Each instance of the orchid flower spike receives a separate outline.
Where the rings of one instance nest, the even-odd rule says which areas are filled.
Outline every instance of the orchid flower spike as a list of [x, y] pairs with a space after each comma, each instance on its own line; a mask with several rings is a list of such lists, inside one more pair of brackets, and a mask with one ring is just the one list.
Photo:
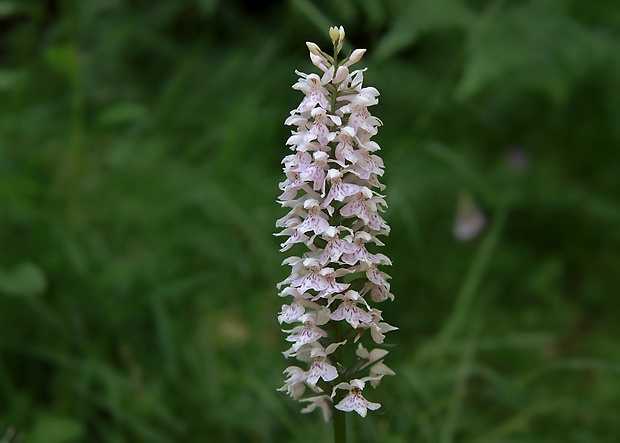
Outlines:
[[278, 187], [283, 191], [277, 201], [289, 212], [275, 223], [282, 230], [275, 234], [286, 238], [281, 244], [281, 252], [296, 251], [282, 263], [290, 270], [289, 276], [277, 285], [280, 297], [286, 300], [279, 313], [278, 320], [287, 336], [289, 347], [283, 354], [298, 361], [298, 365], [285, 368], [286, 380], [280, 391], [305, 404], [302, 412], [320, 411], [327, 422], [332, 415], [355, 412], [363, 417], [382, 406], [365, 398], [373, 393], [363, 391], [367, 381], [374, 389], [384, 376], [395, 374], [385, 363], [388, 352], [384, 346], [385, 333], [398, 329], [385, 322], [376, 304], [394, 299], [389, 282], [390, 276], [381, 268], [391, 265], [389, 258], [379, 251], [383, 243], [378, 239], [391, 231], [382, 214], [387, 207], [382, 181], [384, 163], [378, 154], [381, 147], [372, 139], [382, 124], [368, 109], [378, 103], [379, 90], [363, 86], [363, 70], [351, 67], [362, 59], [366, 49], [355, 49], [348, 57], [337, 57], [344, 44], [345, 32], [342, 26], [329, 29], [334, 54], [323, 52], [316, 43], [306, 42], [312, 63], [322, 72], [306, 74], [298, 72], [299, 78], [293, 88], [305, 94], [300, 104], [290, 114], [285, 123], [292, 128], [287, 144], [292, 151], [282, 161], [285, 178]]

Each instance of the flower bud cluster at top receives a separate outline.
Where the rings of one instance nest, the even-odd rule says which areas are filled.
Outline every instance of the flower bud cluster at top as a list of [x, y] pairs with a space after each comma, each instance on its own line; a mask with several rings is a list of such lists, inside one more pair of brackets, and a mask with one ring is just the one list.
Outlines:
[[[378, 89], [363, 86], [364, 69], [349, 70], [364, 54], [366, 49], [356, 49], [347, 58], [337, 61], [344, 42], [344, 29], [333, 27], [329, 32], [334, 48], [333, 56], [323, 52], [315, 43], [307, 42], [312, 63], [322, 71], [321, 75], [296, 72], [300, 77], [293, 87], [306, 95], [284, 124], [295, 127], [287, 142], [293, 152], [282, 160], [286, 179], [278, 185], [282, 191], [278, 202], [290, 211], [275, 224], [283, 230], [277, 234], [288, 238], [281, 244], [281, 251], [286, 251], [298, 244], [306, 245], [303, 255], [286, 258], [282, 264], [291, 266], [290, 276], [278, 284], [279, 294], [290, 301], [282, 306], [278, 319], [281, 324], [293, 325], [291, 329], [283, 329], [291, 346], [283, 354], [305, 363], [306, 369], [293, 365], [284, 370], [288, 377], [281, 389], [297, 400], [308, 403], [303, 413], [320, 408], [327, 422], [333, 407], [342, 411], [355, 411], [362, 415], [381, 406], [365, 399], [362, 393], [367, 381], [375, 388], [382, 377], [394, 373], [382, 362], [388, 350], [376, 346], [383, 344], [385, 333], [396, 328], [384, 322], [380, 310], [369, 305], [391, 299], [389, 276], [378, 268], [392, 263], [384, 254], [371, 252], [372, 248], [384, 245], [377, 236], [389, 234], [389, 227], [380, 214], [387, 206], [381, 191], [386, 187], [378, 180], [383, 174], [383, 160], [376, 154], [381, 148], [372, 139], [382, 122], [370, 114], [368, 108], [378, 103]], [[345, 361], [345, 350], [352, 348], [350, 361]], [[313, 392], [309, 398], [301, 398], [308, 387]], [[361, 344], [367, 340], [373, 348], [369, 350]]]

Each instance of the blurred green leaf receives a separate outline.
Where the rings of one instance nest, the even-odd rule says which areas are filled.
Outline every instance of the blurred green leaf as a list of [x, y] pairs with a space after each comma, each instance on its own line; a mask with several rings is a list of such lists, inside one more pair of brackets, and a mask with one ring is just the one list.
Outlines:
[[418, 0], [411, 2], [404, 2], [398, 5], [401, 9], [396, 16], [395, 22], [384, 36], [372, 55], [379, 61], [385, 61], [400, 51], [412, 45], [420, 34], [441, 30], [452, 29], [462, 29], [471, 23], [475, 16], [460, 0]]
[[49, 66], [54, 70], [65, 75], [68, 79], [74, 79], [77, 69], [78, 59], [77, 50], [74, 46], [68, 45], [57, 45], [46, 48], [45, 53], [45, 58]]
[[0, 292], [7, 295], [20, 296], [34, 296], [39, 295], [45, 290], [46, 284], [45, 276], [42, 270], [37, 266], [31, 263], [24, 263], [9, 271], [4, 271], [0, 270]]
[[109, 106], [104, 109], [99, 118], [99, 123], [103, 128], [126, 123], [132, 123], [145, 117], [147, 114], [145, 107], [136, 103], [120, 103]]
[[16, 2], [8, 0], [3, 0], [5, 1], [0, 1], [0, 19], [7, 18], [17, 14], [20, 10]]
[[35, 423], [31, 431], [26, 433], [26, 440], [30, 443], [69, 443], [74, 442], [83, 437], [84, 433], [84, 428], [82, 424], [76, 420], [70, 417], [53, 415], [42, 415]]
[[0, 69], [0, 91], [8, 91], [14, 87], [22, 80], [24, 76], [24, 72], [20, 70], [14, 70]]
[[583, 72], [590, 64], [605, 56], [606, 48], [585, 30], [569, 20], [562, 11], [542, 6], [533, 2], [529, 4], [506, 9], [482, 21], [471, 29], [467, 46], [468, 58], [463, 75], [455, 91], [457, 100], [466, 100], [482, 90], [490, 87], [511, 89], [522, 87], [538, 90], [559, 104], [566, 100], [573, 77]]

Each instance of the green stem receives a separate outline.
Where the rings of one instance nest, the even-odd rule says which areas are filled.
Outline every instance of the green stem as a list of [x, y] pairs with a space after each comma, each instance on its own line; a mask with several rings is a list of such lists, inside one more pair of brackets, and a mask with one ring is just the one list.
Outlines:
[[[333, 413], [334, 443], [346, 443], [346, 413], [337, 409], [334, 406]], [[335, 342], [341, 341], [342, 337], [339, 323], [335, 321], [334, 328], [334, 334]], [[342, 346], [337, 348], [335, 352], [337, 360], [341, 365], [344, 365], [343, 359], [344, 357], [344, 351]], [[333, 406], [337, 405], [344, 397], [345, 394], [343, 390], [336, 390], [336, 394], [333, 400]]]
[[453, 311], [435, 340], [431, 342], [418, 353], [418, 359], [424, 359], [432, 355], [444, 356], [447, 348], [463, 332], [474, 304], [476, 295], [478, 295], [482, 278], [492, 262], [492, 258], [499, 243], [501, 234], [505, 225], [512, 197], [512, 191], [508, 191], [500, 202], [493, 223], [475, 255], [470, 268], [459, 290]]
[[[334, 443], [346, 443], [346, 412], [341, 411], [334, 408], [333, 411], [333, 419], [334, 439]], [[336, 394], [334, 398], [334, 404], [338, 404], [344, 397], [345, 393], [341, 390], [337, 390]]]
[[494, 222], [491, 226], [487, 235], [476, 254], [471, 267], [463, 283], [457, 296], [456, 303], [452, 313], [439, 335], [439, 340], [442, 345], [445, 345], [455, 338], [459, 333], [462, 333], [462, 327], [466, 324], [467, 318], [479, 289], [480, 283], [485, 272], [491, 263], [493, 255], [499, 242], [501, 234], [505, 224], [508, 211], [509, 201], [509, 196], [505, 196], [500, 203]]
[[[333, 417], [334, 443], [346, 443], [346, 412], [341, 411], [333, 407]], [[342, 339], [340, 324], [335, 321], [334, 334], [335, 342], [340, 342]], [[345, 395], [344, 390], [336, 390], [336, 391], [333, 401], [334, 406], [342, 401]], [[331, 98], [331, 113], [335, 115], [338, 93], [337, 87]], [[339, 347], [335, 352], [337, 360], [344, 367], [344, 351], [343, 347]], [[334, 44], [334, 58], [333, 63], [334, 69], [337, 69], [338, 63], [338, 52]], [[338, 216], [335, 216], [336, 226], [339, 226], [342, 221], [342, 217]]]
[[[336, 105], [338, 94], [337, 86], [334, 92], [331, 97], [331, 114], [335, 114], [336, 109]], [[334, 75], [335, 75], [338, 65], [338, 52], [336, 51], [336, 47], [334, 44], [334, 55], [333, 59]]]

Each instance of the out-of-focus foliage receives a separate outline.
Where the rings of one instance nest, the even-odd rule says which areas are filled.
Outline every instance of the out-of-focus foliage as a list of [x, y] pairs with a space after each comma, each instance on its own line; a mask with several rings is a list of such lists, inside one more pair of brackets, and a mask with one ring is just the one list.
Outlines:
[[[307, 39], [328, 47], [327, 27], [344, 24], [350, 47], [366, 47], [367, 82], [382, 91], [376, 113], [384, 123], [377, 140], [383, 146], [391, 232], [386, 252], [393, 260], [395, 303], [384, 307], [385, 318], [398, 326], [389, 363], [398, 373], [367, 396], [385, 405], [378, 415], [351, 419], [352, 442], [591, 442], [617, 439], [617, 410], [620, 399], [618, 325], [620, 270], [620, 9], [614, 1], [542, 0], [376, 0], [263, 2], [206, 0], [0, 0], [0, 439], [4, 442], [280, 442], [331, 441], [318, 415], [301, 416], [296, 405], [274, 391], [282, 381], [284, 342], [275, 318], [280, 305], [274, 285], [285, 276], [272, 224], [282, 213], [276, 202], [288, 129], [281, 124], [301, 96], [288, 88], [296, 80], [294, 69], [311, 70], [304, 43]], [[459, 194], [473, 198], [488, 224], [478, 238], [464, 244], [451, 236]]]

